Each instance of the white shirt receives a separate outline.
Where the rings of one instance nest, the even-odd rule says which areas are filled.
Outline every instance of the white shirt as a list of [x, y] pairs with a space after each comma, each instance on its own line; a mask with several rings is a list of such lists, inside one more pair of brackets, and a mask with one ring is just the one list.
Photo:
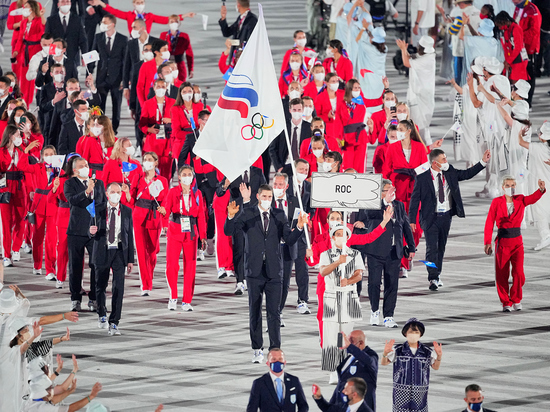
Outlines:
[[286, 390], [284, 382], [284, 373], [279, 376], [274, 375], [270, 370], [269, 374], [273, 382], [273, 383], [276, 395], [277, 393], [277, 386], [276, 379], [280, 379], [282, 384], [283, 394], [283, 400], [285, 397], [285, 390]]
[[42, 69], [40, 68], [40, 62], [49, 55], [42, 50], [33, 56], [32, 56], [29, 62], [29, 65], [28, 70], [26, 75], [26, 79], [29, 81], [35, 80], [37, 76], [38, 70]]
[[9, 92], [4, 98], [0, 98], [0, 106], [4, 104], [5, 100], [9, 98], [10, 96]]
[[[114, 208], [109, 202], [107, 205], [107, 242], [108, 248], [118, 248], [118, 244], [120, 240], [121, 226], [121, 221], [120, 202]], [[115, 238], [113, 243], [109, 243], [109, 239], [110, 221], [111, 215], [113, 208], [115, 211]]]
[[70, 15], [71, 14], [70, 11], [66, 15], [60, 12], [59, 10], [59, 15], [61, 24], [63, 24], [63, 18], [67, 19], [66, 20], [67, 27], [68, 27]]
[[24, 403], [22, 411], [27, 412], [66, 412], [69, 410], [69, 406], [60, 404], [54, 405], [49, 402], [43, 401], [36, 401], [29, 399]]
[[189, 211], [190, 207], [190, 202], [189, 204], [190, 199], [190, 195], [188, 194], [183, 194], [183, 200], [185, 207], [186, 211]]
[[513, 201], [508, 203], [507, 204], [508, 215], [511, 216], [512, 213], [513, 215], [514, 210], [514, 206]]
[[111, 36], [109, 36], [105, 33], [106, 36], [105, 43], [107, 46], [109, 39], [111, 39], [110, 46], [110, 50], [108, 51], [112, 50], [113, 44], [114, 46], [114, 42], [117, 32], [116, 34], [116, 30]]
[[147, 36], [147, 38], [143, 44], [139, 38], [138, 39], [138, 44], [140, 60], [142, 61], [144, 60], [143, 51], [145, 44], [147, 44], [149, 41], [149, 36]]
[[[435, 192], [436, 202], [436, 213], [448, 212], [451, 208], [450, 193], [450, 189], [449, 185], [442, 172], [438, 172], [431, 168], [430, 169], [432, 175]], [[438, 174], [440, 173], [443, 180], [445, 196], [445, 199], [443, 203], [439, 203], [439, 183]]]
[[364, 402], [362, 400], [352, 405], [348, 404], [348, 410], [346, 411], [352, 412], [356, 412]]
[[[300, 118], [300, 121], [298, 125], [294, 124], [291, 120], [290, 124], [291, 126], [289, 136], [290, 142], [292, 146], [292, 144], [294, 133], [295, 127], [296, 129], [297, 142], [298, 154], [300, 150], [300, 142], [301, 130], [303, 123], [303, 122]], [[289, 153], [285, 162], [285, 164], [286, 164], [290, 162], [290, 156], [291, 154], [289, 150]]]
[[82, 123], [82, 125], [79, 124], [76, 118], [76, 117], [75, 115], [75, 120], [74, 120], [77, 127], [77, 130], [80, 130], [81, 125], [82, 126], [83, 134], [85, 133], [85, 123]]
[[[455, 19], [460, 16], [461, 17], [463, 13], [469, 16], [470, 20], [470, 25], [477, 31], [481, 21], [479, 15], [481, 11], [472, 5], [471, 5], [461, 10], [457, 5], [451, 11], [450, 16]], [[464, 41], [459, 39], [458, 33], [457, 35], [452, 35], [451, 39], [452, 51], [452, 55], [458, 57], [464, 57]], [[467, 24], [464, 29], [464, 36], [471, 36], [472, 34]]]
[[276, 208], [279, 208], [279, 200], [282, 200], [283, 211], [287, 217], [288, 221], [289, 220], [293, 217], [289, 217], [288, 214], [288, 203], [286, 193], [283, 196], [283, 197], [275, 199], [275, 202]]
[[402, 149], [405, 157], [408, 163], [410, 160], [411, 154], [411, 150], [413, 149]]
[[[414, 25], [417, 20], [419, 23], [419, 28], [430, 28], [435, 26], [435, 0], [411, 0], [411, 26], [415, 26]], [[420, 20], [417, 19], [417, 14], [420, 10], [424, 12]]]

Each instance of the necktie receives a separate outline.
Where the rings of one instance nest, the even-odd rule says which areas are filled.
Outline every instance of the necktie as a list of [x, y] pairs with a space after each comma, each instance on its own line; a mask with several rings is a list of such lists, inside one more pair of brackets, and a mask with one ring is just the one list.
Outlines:
[[294, 131], [293, 131], [291, 148], [292, 152], [293, 159], [295, 160], [299, 158], [298, 149], [298, 139], [297, 132], [298, 126], [294, 126]]
[[111, 211], [109, 223], [109, 233], [108, 238], [109, 244], [110, 244], [114, 243], [115, 239], [116, 219], [115, 213], [116, 209], [117, 208], [111, 208]]
[[268, 212], [263, 212], [263, 218], [264, 232], [267, 232], [268, 228], [269, 222]]
[[248, 171], [245, 171], [244, 173], [243, 180], [242, 178], [243, 182], [244, 183], [248, 185], [249, 184], [249, 180]]
[[277, 199], [278, 204], [278, 208], [282, 210], [284, 209], [283, 206], [283, 199]]
[[276, 382], [277, 395], [280, 403], [284, 402], [283, 401], [283, 391], [282, 382], [280, 378], [276, 378], [275, 382]]
[[63, 16], [63, 21], [62, 23], [64, 32], [66, 32], [67, 28], [67, 25], [66, 16]]
[[80, 136], [83, 136], [84, 135], [83, 130], [83, 125], [79, 125], [78, 128], [79, 126], [79, 130]]
[[444, 186], [442, 178], [442, 173], [438, 173], [438, 188], [439, 186], [438, 193], [438, 197], [439, 203], [443, 203], [445, 201], [445, 197]]
[[110, 53], [111, 51], [111, 37], [107, 37], [107, 46], [106, 44], [107, 52]]

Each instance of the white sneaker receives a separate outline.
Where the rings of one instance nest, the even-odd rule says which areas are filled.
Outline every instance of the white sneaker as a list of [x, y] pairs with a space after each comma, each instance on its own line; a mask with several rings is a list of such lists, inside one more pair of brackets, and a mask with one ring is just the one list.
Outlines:
[[520, 303], [515, 303], [517, 304], [513, 304], [513, 309], [517, 311], [523, 310], [522, 309], [522, 304]]
[[245, 291], [244, 285], [242, 282], [238, 282], [235, 289], [234, 294], [240, 296], [244, 294], [244, 289]]
[[181, 307], [184, 312], [188, 312], [193, 311], [193, 308], [191, 304], [187, 303], [182, 303], [182, 305]]
[[441, 279], [441, 274], [438, 278], [437, 282], [438, 286], [438, 287], [442, 287], [443, 285], [443, 283]]
[[504, 306], [503, 308], [503, 312], [510, 312], [512, 311], [512, 307], [510, 306]]
[[550, 246], [550, 236], [547, 237], [541, 240], [541, 242], [536, 246], [534, 248], [535, 251], [539, 251], [549, 246]]
[[27, 254], [28, 254], [32, 253], [32, 249], [31, 246], [25, 243], [22, 246], [22, 250]]
[[398, 328], [398, 324], [394, 321], [393, 317], [386, 317], [384, 320], [384, 326], [388, 328]]
[[12, 251], [12, 261], [17, 262], [15, 261], [20, 261], [20, 252], [18, 252]]
[[228, 277], [234, 277], [236, 276], [234, 272], [235, 271], [230, 270], [226, 270], [226, 273]]
[[258, 364], [262, 363], [264, 358], [263, 351], [264, 350], [260, 349], [258, 350], [254, 350], [253, 358], [252, 359], [252, 363], [254, 363]]
[[283, 319], [283, 315], [281, 312], [280, 317], [280, 327], [284, 327], [286, 326], [284, 321]]
[[207, 239], [207, 250], [206, 250], [208, 255], [211, 256], [214, 254], [215, 250], [215, 244], [214, 239]]
[[149, 296], [151, 291], [147, 290], [142, 290], [141, 292], [141, 296]]
[[225, 268], [219, 268], [217, 272], [219, 274], [217, 275], [218, 279], [225, 279], [223, 278], [227, 277], [227, 272], [226, 274]]
[[4, 257], [3, 259], [3, 263], [4, 267], [12, 267], [13, 265], [11, 259], [9, 258]]
[[202, 249], [198, 249], [197, 260], [204, 261], [205, 259], [204, 251]]
[[117, 325], [113, 323], [111, 323], [110, 325], [109, 323], [109, 327], [108, 334], [111, 336], [115, 336], [115, 335], [119, 336], [121, 335], [120, 330], [119, 330]]
[[370, 320], [370, 324], [374, 326], [378, 326], [379, 325], [380, 315], [380, 310], [375, 311], [377, 312], [371, 312]]
[[62, 281], [57, 280], [56, 283], [56, 289], [62, 289], [63, 287], [64, 282]]
[[247, 283], [246, 278], [243, 282], [245, 292], [246, 291], [248, 290], [247, 287]]
[[40, 269], [34, 269], [34, 267], [32, 271], [33, 275], [42, 275], [42, 270]]
[[408, 270], [403, 267], [401, 267], [399, 273], [399, 278], [408, 278]]
[[329, 384], [332, 385], [337, 385], [338, 383], [338, 376], [337, 371], [334, 371], [330, 373], [329, 380]]
[[108, 327], [107, 319], [106, 316], [103, 316], [98, 318], [98, 328], [105, 329], [109, 328]]
[[57, 279], [56, 280], [56, 275], [53, 273], [48, 273], [45, 278], [46, 280], [51, 281], [56, 281]]
[[306, 302], [301, 302], [297, 307], [297, 312], [300, 314], [310, 314], [311, 312]]
[[168, 305], [168, 309], [171, 310], [176, 310], [177, 308], [177, 299], [169, 299]]

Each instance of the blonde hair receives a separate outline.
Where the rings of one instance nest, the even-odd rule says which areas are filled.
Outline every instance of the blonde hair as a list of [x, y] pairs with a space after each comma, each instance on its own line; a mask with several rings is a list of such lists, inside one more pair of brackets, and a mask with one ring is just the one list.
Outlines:
[[130, 142], [130, 139], [126, 137], [122, 137], [117, 140], [116, 141], [113, 147], [111, 157], [109, 157], [113, 160], [119, 160], [124, 150], [124, 145], [126, 142]]

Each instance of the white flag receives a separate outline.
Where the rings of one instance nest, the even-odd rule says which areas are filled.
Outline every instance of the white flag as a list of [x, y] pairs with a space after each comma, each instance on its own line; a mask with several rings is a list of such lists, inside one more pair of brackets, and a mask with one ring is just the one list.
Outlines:
[[238, 177], [256, 161], [286, 126], [285, 118], [279, 91], [276, 73], [274, 66], [261, 5], [259, 4], [258, 22], [212, 113], [193, 150], [196, 155], [213, 165], [231, 181]]
[[206, 31], [207, 29], [208, 19], [208, 15], [202, 14], [201, 17], [202, 15], [202, 20], [203, 30]]
[[89, 64], [100, 60], [100, 58], [98, 53], [95, 49], [90, 52], [82, 54], [82, 59], [84, 63], [85, 64]]

